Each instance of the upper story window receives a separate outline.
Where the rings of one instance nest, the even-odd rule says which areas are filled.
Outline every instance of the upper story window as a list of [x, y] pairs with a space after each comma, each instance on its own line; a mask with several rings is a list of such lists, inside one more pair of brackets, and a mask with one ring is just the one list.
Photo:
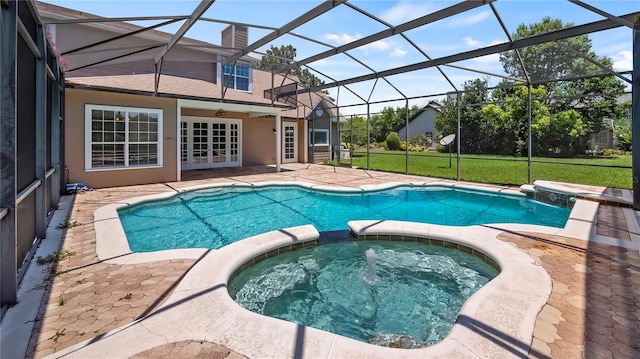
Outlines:
[[85, 169], [89, 170], [104, 169], [115, 169], [162, 165], [162, 110], [157, 109], [135, 108], [116, 106], [85, 105], [85, 127], [86, 131], [85, 150]]
[[235, 64], [235, 70], [233, 64], [229, 64], [224, 66], [224, 85], [230, 88], [242, 91], [251, 91], [252, 83], [252, 71], [251, 67], [243, 65]]

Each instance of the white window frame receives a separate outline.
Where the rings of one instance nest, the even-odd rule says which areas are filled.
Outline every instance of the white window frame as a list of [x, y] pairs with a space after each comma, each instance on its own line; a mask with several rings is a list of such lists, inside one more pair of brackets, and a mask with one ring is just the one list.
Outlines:
[[[163, 109], [129, 107], [123, 106], [105, 105], [85, 104], [85, 171], [103, 171], [132, 169], [151, 168], [163, 167]], [[137, 143], [129, 141], [129, 124], [127, 120], [125, 123], [125, 138], [124, 142], [118, 142], [124, 144], [124, 165], [99, 167], [93, 167], [92, 162], [92, 110], [121, 112], [123, 115], [123, 120], [128, 118], [128, 112], [137, 112], [154, 113], [158, 116], [157, 142], [148, 141], [143, 143], [156, 144], [157, 154], [156, 152], [157, 164], [145, 164], [141, 165], [135, 164], [129, 164], [129, 145]]]
[[[309, 142], [309, 147], [316, 146], [329, 146], [330, 144], [329, 129], [309, 129], [309, 138], [308, 136]], [[314, 132], [317, 133], [321, 132], [326, 133], [327, 142], [325, 143], [314, 143]]]
[[[253, 68], [248, 64], [240, 63], [242, 64], [236, 64], [234, 69], [233, 64], [225, 65], [230, 67], [234, 70], [234, 74], [230, 74], [233, 79], [233, 86], [229, 86], [229, 88], [239, 91], [243, 92], [252, 93], [253, 77]], [[237, 88], [237, 77], [238, 79], [237, 71], [239, 67], [244, 67], [248, 69], [248, 77], [241, 76], [241, 78], [248, 78], [248, 89], [246, 90]], [[223, 85], [226, 86], [226, 83], [224, 82], [225, 74], [224, 69], [225, 71], [225, 66], [221, 66], [220, 71], [221, 77], [220, 75], [220, 80]]]

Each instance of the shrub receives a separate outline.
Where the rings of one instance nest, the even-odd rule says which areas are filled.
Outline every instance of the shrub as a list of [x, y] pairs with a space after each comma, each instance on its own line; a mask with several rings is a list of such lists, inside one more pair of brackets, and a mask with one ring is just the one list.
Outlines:
[[401, 147], [400, 139], [397, 133], [396, 132], [392, 132], [387, 136], [386, 141], [386, 143], [389, 150], [399, 150]]
[[428, 138], [423, 134], [417, 134], [412, 137], [411, 137], [409, 141], [410, 145], [421, 146], [421, 147], [426, 148], [430, 145], [430, 142]]

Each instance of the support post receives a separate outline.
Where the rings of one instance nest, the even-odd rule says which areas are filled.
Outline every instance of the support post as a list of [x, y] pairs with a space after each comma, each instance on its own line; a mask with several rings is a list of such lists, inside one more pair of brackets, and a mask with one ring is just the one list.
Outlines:
[[16, 153], [17, 135], [16, 131], [17, 115], [17, 99], [16, 95], [17, 81], [17, 1], [9, 1], [7, 7], [0, 6], [0, 148], [0, 208], [7, 209], [6, 214], [0, 221], [0, 304], [3, 306], [17, 303], [17, 255], [16, 232], [17, 227], [16, 204]]
[[371, 169], [370, 168], [370, 119], [371, 121], [370, 112], [370, 105], [368, 101], [367, 102], [367, 145], [366, 149], [367, 157], [367, 170]]
[[637, 149], [640, 149], [640, 17], [636, 17], [634, 22], [633, 39], [633, 62], [632, 79], [633, 83], [632, 88], [632, 112], [631, 116], [632, 128], [632, 147], [634, 150], [632, 153], [632, 166], [633, 210], [640, 210], [640, 154]]
[[44, 29], [37, 32], [35, 41], [41, 55], [36, 61], [35, 108], [35, 120], [36, 126], [35, 137], [36, 141], [35, 146], [36, 153], [35, 166], [35, 178], [41, 182], [35, 192], [35, 212], [36, 238], [41, 239], [46, 237], [46, 222], [48, 209], [49, 205], [46, 202], [46, 192], [48, 189], [46, 185], [47, 159], [47, 146], [50, 145], [50, 141], [47, 137], [47, 117], [46, 112], [47, 108], [46, 104], [47, 98], [47, 83], [48, 79], [46, 70], [47, 56], [48, 52], [44, 42], [46, 42]]
[[528, 150], [527, 159], [528, 157], [527, 164], [528, 162], [527, 168], [527, 172], [528, 178], [527, 183], [530, 184], [532, 183], [531, 168], [532, 158], [532, 91], [531, 84], [529, 81], [528, 86], [528, 107], [527, 111], [528, 121], [528, 135], [527, 146]]
[[409, 103], [408, 99], [405, 98], [405, 113], [406, 111], [405, 120], [405, 140], [406, 138], [405, 145], [405, 174], [408, 175], [409, 173]]
[[354, 138], [353, 127], [353, 114], [351, 115], [350, 128], [350, 140], [349, 147], [350, 155], [349, 153], [350, 163], [350, 167], [354, 166], [353, 165], [353, 160], [354, 146], [353, 142]]
[[281, 172], [281, 161], [282, 153], [281, 155], [282, 150], [281, 137], [282, 136], [281, 131], [282, 123], [281, 118], [281, 114], [277, 112], [276, 117], [276, 172]]
[[457, 136], [456, 134], [457, 142], [457, 173], [456, 180], [459, 181], [461, 180], [461, 123], [461, 93], [458, 91], [456, 91], [457, 107]]
[[61, 74], [59, 60], [53, 61], [53, 70], [55, 77], [52, 84], [52, 92], [50, 95], [51, 101], [51, 111], [50, 115], [51, 125], [51, 136], [49, 144], [51, 153], [51, 165], [55, 168], [55, 172], [51, 177], [51, 186], [48, 190], [51, 195], [51, 203], [52, 209], [58, 209], [58, 205], [60, 201], [60, 192], [62, 177], [61, 173], [62, 169], [61, 153], [60, 149], [61, 145], [61, 105], [62, 95], [59, 87]]

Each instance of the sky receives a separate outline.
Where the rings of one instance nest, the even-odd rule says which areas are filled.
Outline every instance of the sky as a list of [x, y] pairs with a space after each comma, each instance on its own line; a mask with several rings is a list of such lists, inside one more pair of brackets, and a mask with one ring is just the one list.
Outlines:
[[[427, 60], [426, 55], [437, 58], [508, 41], [507, 37], [490, 6], [484, 5], [474, 9], [403, 33], [421, 50], [419, 50], [398, 34], [349, 51], [348, 54], [362, 62], [364, 66], [342, 53], [309, 64], [326, 83], [379, 71], [387, 70]], [[340, 5], [295, 29], [296, 33], [333, 46], [339, 46], [389, 28], [383, 22], [394, 26], [461, 2], [452, 0], [392, 1], [374, 0], [360, 1], [354, 0], [350, 3], [381, 20], [376, 21], [345, 5]], [[341, 107], [365, 102], [361, 98], [376, 101], [399, 99], [404, 100], [372, 105], [370, 112], [378, 111], [384, 106], [405, 106], [404, 98], [447, 93], [460, 87], [466, 81], [486, 75], [443, 66], [442, 71], [447, 75], [453, 86], [434, 68], [426, 69], [387, 78], [391, 85], [382, 80], [366, 82], [328, 90]], [[204, 17], [275, 27], [281, 27], [323, 2], [319, 0], [218, 0], [205, 12]], [[566, 0], [497, 0], [493, 4], [509, 33], [514, 34], [518, 25], [537, 23], [546, 16], [577, 25], [605, 19], [601, 16]], [[190, 15], [200, 1], [130, 0], [50, 0], [45, 2], [106, 17], [121, 17], [179, 15]], [[632, 30], [626, 26], [589, 35], [593, 50], [600, 57], [605, 56], [611, 59], [615, 70], [629, 72], [632, 68]], [[269, 44], [276, 46], [292, 44], [297, 50], [296, 61], [331, 49], [328, 47], [289, 35], [284, 35]], [[616, 16], [640, 11], [640, 0], [616, 0], [594, 1], [582, 1]], [[220, 45], [220, 33], [226, 25], [199, 21], [191, 28], [185, 36]], [[497, 54], [460, 62], [455, 64], [493, 74], [506, 75]], [[249, 44], [260, 39], [272, 31], [249, 28]], [[366, 105], [340, 108], [343, 114], [366, 114]], [[434, 98], [411, 99], [408, 104], [422, 106]], [[158, 29], [172, 33], [179, 28], [181, 22]], [[502, 78], [489, 75], [490, 83], [497, 83]], [[142, 26], [149, 26], [159, 21], [136, 22]], [[264, 52], [268, 49], [267, 45], [257, 51]]]

